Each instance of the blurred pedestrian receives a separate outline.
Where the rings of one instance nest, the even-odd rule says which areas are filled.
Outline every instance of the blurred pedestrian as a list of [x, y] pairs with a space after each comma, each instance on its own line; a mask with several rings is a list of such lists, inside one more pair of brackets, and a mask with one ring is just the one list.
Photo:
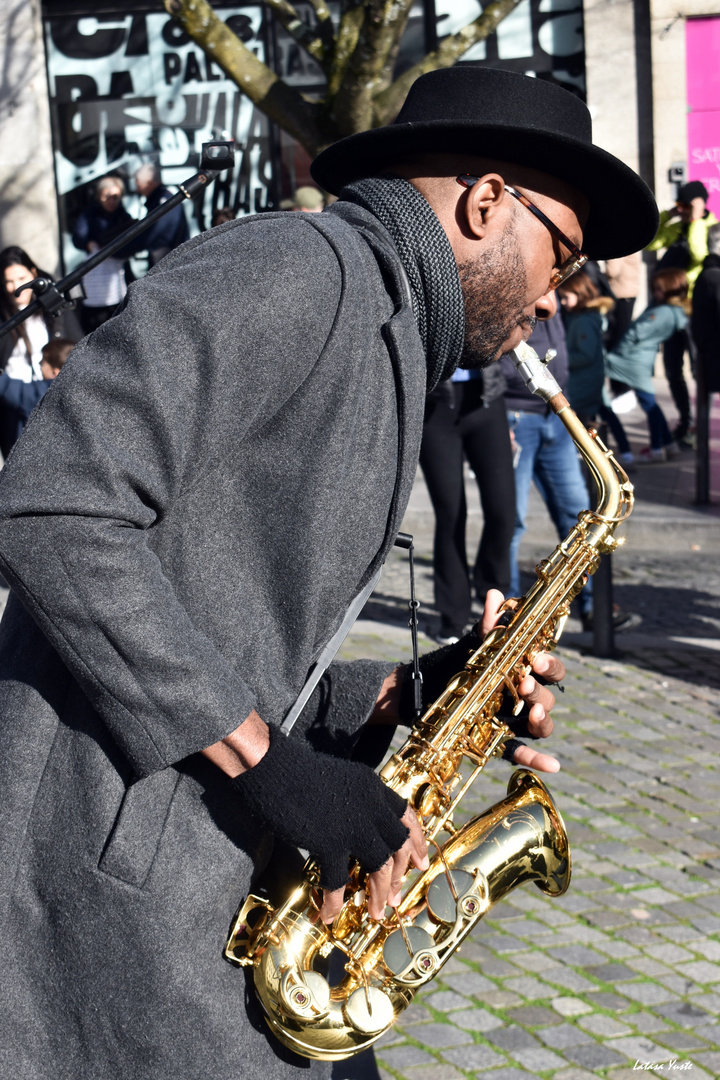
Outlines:
[[[182, 204], [178, 204], [158, 219], [121, 251], [126, 257], [147, 250], [150, 269], [167, 254], [189, 239], [189, 228]], [[173, 196], [169, 189], [162, 184], [160, 167], [156, 164], [148, 163], [141, 166], [135, 173], [135, 182], [138, 193], [145, 198], [146, 212], [150, 214]]]
[[[108, 175], [98, 181], [92, 202], [79, 213], [72, 235], [72, 240], [75, 247], [91, 256], [116, 239], [123, 232], [134, 224], [134, 220], [121, 204], [126, 189], [120, 177]], [[79, 311], [81, 325], [86, 335], [109, 318], [126, 295], [127, 289], [126, 273], [127, 259], [112, 256], [107, 258], [83, 277], [83, 286], [86, 294]]]
[[[503, 397], [505, 380], [498, 364], [483, 369], [458, 369], [450, 380], [443, 381], [427, 396], [420, 461], [435, 514], [435, 527], [433, 560], [435, 603], [442, 619], [437, 640], [442, 644], [453, 643], [461, 637], [470, 619], [473, 589], [481, 603], [490, 587], [507, 594], [510, 581], [509, 549], [514, 530], [515, 502], [512, 450]], [[466, 527], [467, 509], [464, 476], [464, 460], [469, 463], [478, 483], [484, 520], [481, 538], [471, 578], [468, 568], [466, 550]]]
[[[718, 223], [717, 218], [707, 208], [708, 192], [703, 183], [695, 179], [679, 187], [675, 207], [661, 213], [658, 233], [646, 250], [666, 249], [658, 264], [658, 270], [679, 269], [687, 273], [688, 297], [692, 298], [693, 288], [708, 253], [707, 234], [709, 228]], [[692, 366], [694, 362], [694, 346], [687, 324], [664, 342], [663, 351], [665, 372], [673, 399], [679, 414], [679, 420], [673, 434], [679, 445], [692, 445], [686, 440], [692, 424], [689, 394], [683, 371], [685, 351], [689, 352]]]
[[686, 272], [680, 269], [666, 269], [654, 274], [652, 280], [652, 301], [640, 317], [633, 322], [613, 352], [607, 355], [607, 370], [610, 377], [621, 382], [634, 391], [641, 406], [647, 415], [651, 445], [639, 455], [641, 460], [658, 462], [677, 454], [678, 448], [669, 428], [664, 414], [656, 399], [652, 382], [657, 354], [660, 345], [687, 328], [689, 321], [687, 311], [688, 282]]
[[571, 406], [587, 427], [598, 417], [608, 424], [616, 441], [620, 458], [624, 465], [632, 465], [634, 460], [624, 428], [605, 397], [605, 349], [603, 340], [606, 317], [613, 311], [613, 301], [607, 296], [600, 295], [597, 286], [582, 270], [571, 276], [558, 290], [566, 336], [569, 372], [567, 386], [567, 395]]
[[236, 216], [235, 212], [229, 207], [223, 207], [215, 210], [211, 219], [211, 229], [227, 222], [235, 220]]
[[51, 340], [43, 346], [40, 366], [42, 375], [41, 379], [30, 382], [12, 378], [4, 371], [0, 376], [0, 400], [5, 408], [8, 429], [14, 420], [16, 432], [14, 442], [19, 437], [32, 411], [43, 397], [64, 365], [68, 356], [75, 346], [75, 342], [59, 338]]
[[[43, 346], [52, 338], [61, 338], [76, 342], [83, 336], [75, 312], [67, 308], [55, 317], [40, 309], [0, 340], [0, 366], [9, 378], [29, 383], [43, 378], [41, 367]], [[3, 286], [0, 290], [0, 319], [3, 323], [26, 308], [34, 298], [31, 288], [23, 289], [16, 298], [15, 290], [40, 276], [49, 277], [45, 272], [39, 272], [30, 256], [18, 246], [10, 246], [0, 252], [0, 271]], [[17, 417], [0, 405], [0, 450], [5, 458], [17, 437]]]
[[606, 338], [606, 347], [608, 351], [615, 347], [631, 323], [636, 300], [639, 292], [641, 273], [643, 265], [641, 252], [637, 252], [622, 258], [605, 260], [605, 274], [615, 300], [615, 304], [610, 317], [609, 333]]
[[295, 192], [293, 198], [294, 210], [309, 213], [320, 213], [324, 209], [325, 203], [324, 196], [320, 190], [310, 185], [306, 185], [298, 188]]
[[720, 392], [720, 223], [709, 228], [707, 236], [708, 246], [708, 254], [704, 261], [703, 268], [696, 282], [693, 297], [691, 322], [692, 332], [698, 351], [697, 360], [698, 372], [704, 392], [709, 393]]

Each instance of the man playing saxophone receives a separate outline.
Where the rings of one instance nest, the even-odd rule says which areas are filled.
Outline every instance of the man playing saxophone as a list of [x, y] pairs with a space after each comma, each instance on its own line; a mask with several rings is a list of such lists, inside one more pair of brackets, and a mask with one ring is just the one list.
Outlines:
[[[239, 898], [270, 858], [273, 836], [309, 850], [320, 863], [324, 921], [338, 912], [351, 855], [370, 875], [371, 916], [395, 900], [407, 865], [425, 866], [425, 843], [414, 816], [371, 770], [380, 753], [372, 734], [413, 718], [405, 671], [370, 661], [330, 665], [288, 739], [278, 729], [352, 599], [380, 568], [399, 530], [416, 471], [426, 391], [460, 365], [483, 367], [527, 338], [535, 322], [556, 311], [554, 288], [589, 256], [617, 258], [652, 240], [658, 219], [651, 193], [630, 169], [592, 144], [589, 115], [581, 100], [548, 83], [506, 71], [462, 66], [419, 78], [395, 124], [335, 143], [316, 159], [313, 177], [340, 200], [321, 214], [264, 215], [227, 224], [190, 240], [131, 287], [119, 313], [81, 343], [32, 418], [0, 477], [0, 571], [12, 588], [0, 631], [0, 893], [2, 934], [0, 1060], [16, 1080], [66, 1076], [206, 1080], [207, 1076], [283, 1080], [299, 1072], [327, 1078], [330, 1066], [288, 1053], [260, 1022], [240, 976], [220, 955]], [[563, 676], [560, 661], [541, 655], [520, 691], [529, 707], [528, 734], [543, 737], [552, 731], [550, 683]], [[425, 701], [431, 701], [478, 640], [433, 653], [424, 663]], [[553, 759], [521, 746], [514, 760], [553, 771]], [[499, 598], [490, 596], [482, 630], [493, 622]]]

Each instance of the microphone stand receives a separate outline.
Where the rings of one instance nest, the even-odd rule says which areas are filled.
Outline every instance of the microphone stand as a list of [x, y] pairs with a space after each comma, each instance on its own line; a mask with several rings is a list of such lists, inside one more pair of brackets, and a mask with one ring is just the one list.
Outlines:
[[15, 292], [31, 288], [36, 297], [23, 309], [0, 326], [0, 340], [25, 320], [41, 310], [51, 315], [57, 315], [62, 309], [73, 305], [73, 299], [67, 295], [87, 273], [143, 232], [163, 216], [186, 199], [191, 200], [217, 178], [224, 171], [232, 166], [234, 161], [234, 142], [203, 143], [199, 172], [180, 185], [177, 193], [88, 259], [79, 267], [56, 283], [45, 277], [38, 277]]

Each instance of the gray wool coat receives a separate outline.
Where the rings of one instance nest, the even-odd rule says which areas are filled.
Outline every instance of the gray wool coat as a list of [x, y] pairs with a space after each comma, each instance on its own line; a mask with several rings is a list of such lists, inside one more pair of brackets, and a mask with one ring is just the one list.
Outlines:
[[[122, 312], [81, 343], [40, 406], [0, 475], [0, 570], [12, 587], [0, 639], [0, 1077], [15, 1080], [225, 1080], [329, 1075], [329, 1066], [304, 1060], [282, 1049], [265, 1030], [244, 975], [221, 958], [228, 926], [270, 846], [224, 778], [199, 752], [236, 728], [254, 707], [270, 723], [280, 722], [356, 591], [389, 550], [407, 504], [418, 456], [426, 381], [426, 361], [395, 257], [343, 217], [343, 206], [322, 215], [271, 215], [229, 223], [182, 246], [130, 290]], [[343, 755], [371, 708], [388, 667], [362, 662], [334, 666], [294, 734]], [[363, 210], [351, 209], [355, 220], [373, 221]]]

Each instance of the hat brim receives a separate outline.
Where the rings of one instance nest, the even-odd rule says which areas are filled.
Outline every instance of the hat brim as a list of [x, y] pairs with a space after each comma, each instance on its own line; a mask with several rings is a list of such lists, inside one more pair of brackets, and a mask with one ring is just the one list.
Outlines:
[[463, 153], [531, 167], [563, 180], [585, 195], [591, 207], [583, 233], [583, 249], [593, 259], [617, 258], [641, 250], [653, 240], [658, 228], [658, 209], [649, 189], [637, 174], [617, 158], [598, 147], [559, 133], [454, 120], [389, 125], [350, 136], [328, 147], [312, 162], [311, 171], [314, 180], [332, 194], [339, 195], [343, 187], [354, 180], [387, 171], [409, 154], [426, 153]]

